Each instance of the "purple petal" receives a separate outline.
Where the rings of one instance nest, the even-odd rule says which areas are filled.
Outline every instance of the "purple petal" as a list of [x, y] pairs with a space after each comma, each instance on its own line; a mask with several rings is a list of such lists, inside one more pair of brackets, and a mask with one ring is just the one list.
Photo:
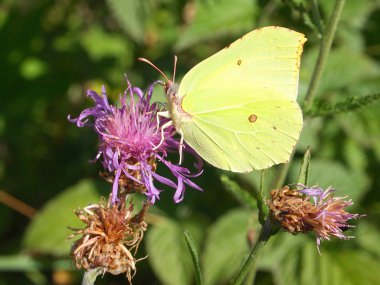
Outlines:
[[177, 184], [172, 181], [169, 179], [159, 175], [156, 173], [152, 172], [152, 175], [155, 179], [164, 184], [174, 188], [177, 188]]
[[184, 190], [185, 190], [183, 181], [180, 177], [178, 180], [178, 185], [174, 196], [173, 199], [175, 203], [178, 203], [182, 201], [184, 197]]

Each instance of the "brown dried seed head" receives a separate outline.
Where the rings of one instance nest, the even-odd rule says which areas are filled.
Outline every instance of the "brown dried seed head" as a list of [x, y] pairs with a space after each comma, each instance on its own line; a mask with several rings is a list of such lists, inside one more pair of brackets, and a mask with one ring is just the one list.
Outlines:
[[272, 198], [266, 202], [270, 209], [271, 218], [279, 223], [285, 230], [295, 234], [301, 232], [307, 232], [313, 230], [312, 226], [309, 222], [314, 215], [318, 211], [316, 207], [310, 203], [309, 198], [295, 190], [291, 190], [288, 186], [285, 186], [281, 189], [272, 190], [270, 194]]
[[83, 209], [75, 212], [79, 219], [86, 224], [85, 228], [76, 231], [70, 238], [76, 235], [81, 235], [81, 238], [76, 241], [72, 247], [71, 253], [76, 266], [87, 270], [97, 268], [101, 268], [104, 273], [108, 272], [115, 275], [121, 273], [125, 273], [130, 282], [136, 270], [136, 260], [134, 256], [142, 239], [147, 226], [143, 218], [147, 210], [148, 205], [141, 210], [144, 214], [139, 213], [133, 217], [132, 213], [133, 207], [131, 203], [127, 208], [124, 202], [112, 205], [108, 203], [104, 206], [104, 201], [98, 204], [91, 205]]

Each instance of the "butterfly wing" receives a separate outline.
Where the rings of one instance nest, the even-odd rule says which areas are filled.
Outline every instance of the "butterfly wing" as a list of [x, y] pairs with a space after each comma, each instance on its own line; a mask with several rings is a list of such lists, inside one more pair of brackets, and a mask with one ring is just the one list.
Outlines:
[[[287, 162], [299, 136], [302, 128], [302, 113], [297, 103], [289, 100], [284, 96], [269, 89], [262, 88], [240, 89], [220, 91], [205, 90], [201, 92], [206, 100], [215, 97], [219, 98], [218, 104], [199, 103], [188, 101], [186, 95], [182, 103], [185, 109], [192, 111], [192, 119], [183, 123], [181, 127], [186, 142], [202, 157], [211, 164], [222, 169], [238, 172], [245, 172], [267, 168], [275, 164]], [[238, 92], [239, 96], [233, 96], [232, 92]], [[227, 104], [219, 103], [222, 101]]]
[[252, 31], [222, 50], [198, 64], [185, 75], [179, 87], [177, 95], [177, 106], [173, 107], [172, 118], [177, 130], [182, 131], [185, 141], [207, 161], [216, 167], [237, 172], [244, 172], [266, 168], [279, 163], [287, 162], [302, 129], [302, 113], [296, 101], [297, 94], [300, 59], [303, 44], [306, 40], [302, 34], [281, 27], [268, 27]]
[[213, 88], [222, 89], [228, 85], [254, 87], [264, 87], [279, 91], [293, 100], [297, 99], [300, 62], [304, 42], [307, 40], [303, 34], [281, 27], [266, 27], [252, 31], [220, 51], [201, 62], [191, 69], [184, 77], [181, 82], [178, 92], [178, 96], [182, 97], [189, 93], [193, 96], [194, 100], [203, 99], [195, 97], [200, 96], [198, 92], [192, 92], [215, 85]]

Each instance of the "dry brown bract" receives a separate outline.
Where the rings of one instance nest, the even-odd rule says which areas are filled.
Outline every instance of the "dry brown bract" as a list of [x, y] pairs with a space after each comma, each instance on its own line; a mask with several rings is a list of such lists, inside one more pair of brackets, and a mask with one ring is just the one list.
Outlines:
[[364, 215], [348, 213], [345, 209], [354, 203], [350, 200], [346, 200], [347, 197], [334, 197], [334, 188], [329, 187], [325, 190], [317, 186], [309, 187], [299, 184], [300, 190], [292, 190], [286, 186], [281, 189], [271, 190], [271, 199], [266, 202], [269, 207], [271, 219], [277, 221], [281, 225], [283, 229], [294, 234], [304, 232], [312, 231], [316, 234], [318, 250], [321, 240], [330, 240], [331, 235], [341, 239], [350, 239], [354, 236], [345, 236], [344, 231], [354, 226], [348, 224], [349, 220], [363, 217]]
[[127, 208], [124, 200], [111, 206], [110, 198], [107, 205], [102, 200], [99, 204], [90, 205], [81, 210], [74, 211], [81, 221], [85, 223], [86, 227], [82, 229], [72, 229], [76, 231], [68, 238], [72, 238], [77, 235], [83, 235], [80, 239], [75, 242], [71, 249], [71, 253], [77, 267], [88, 270], [96, 268], [101, 269], [103, 274], [107, 272], [115, 275], [125, 273], [130, 283], [136, 271], [136, 262], [139, 261], [134, 256], [142, 239], [147, 226], [144, 220], [149, 204], [146, 204], [140, 212], [132, 217], [133, 206], [132, 202]]
[[289, 186], [285, 186], [281, 189], [272, 190], [270, 194], [271, 195], [271, 199], [267, 201], [267, 206], [268, 205], [271, 211], [272, 219], [280, 223], [283, 229], [290, 232], [295, 234], [302, 232], [307, 232], [313, 230], [313, 226], [312, 225], [314, 216], [318, 211], [317, 207], [310, 203], [309, 198], [298, 191], [289, 189]]

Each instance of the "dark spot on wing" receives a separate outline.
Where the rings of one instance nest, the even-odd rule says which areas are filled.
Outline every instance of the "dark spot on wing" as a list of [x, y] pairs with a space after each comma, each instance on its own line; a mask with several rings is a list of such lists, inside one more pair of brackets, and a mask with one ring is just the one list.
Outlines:
[[277, 130], [277, 127], [275, 126], [272, 127], [274, 128], [272, 129]]
[[249, 122], [253, 123], [257, 121], [257, 116], [255, 114], [251, 114], [248, 118]]
[[240, 59], [237, 61], [237, 65], [239, 65], [240, 66], [242, 62]]

